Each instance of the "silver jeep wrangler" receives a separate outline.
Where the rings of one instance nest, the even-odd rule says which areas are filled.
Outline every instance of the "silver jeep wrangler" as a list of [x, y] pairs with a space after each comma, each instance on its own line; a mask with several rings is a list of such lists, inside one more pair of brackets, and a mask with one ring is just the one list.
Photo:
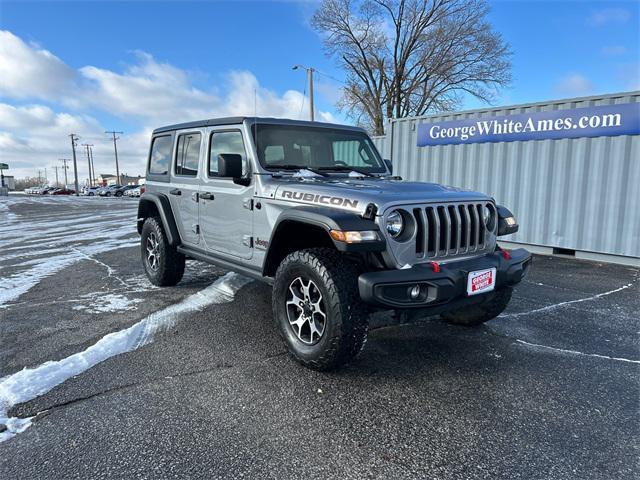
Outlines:
[[177, 285], [183, 275], [186, 257], [208, 262], [272, 284], [273, 317], [291, 354], [304, 365], [321, 370], [335, 368], [354, 358], [365, 344], [371, 311], [381, 309], [441, 316], [456, 325], [476, 326], [497, 316], [508, 306], [513, 286], [524, 277], [532, 261], [527, 250], [501, 250], [495, 242], [498, 236], [514, 233], [519, 228], [512, 214], [487, 195], [429, 183], [406, 182], [392, 175], [390, 162], [383, 160], [363, 129], [341, 125], [265, 118], [237, 117], [192, 122], [159, 128], [153, 132], [147, 167], [147, 189], [140, 199], [137, 228], [141, 236], [142, 263], [150, 281], [159, 286]]

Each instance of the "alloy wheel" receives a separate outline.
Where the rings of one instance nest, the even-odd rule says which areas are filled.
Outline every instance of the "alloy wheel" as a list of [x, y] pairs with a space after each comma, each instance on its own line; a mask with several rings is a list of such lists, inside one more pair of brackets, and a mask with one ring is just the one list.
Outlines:
[[286, 307], [289, 324], [292, 330], [298, 339], [305, 344], [310, 345], [318, 343], [322, 337], [326, 329], [327, 317], [322, 295], [319, 288], [312, 280], [301, 277], [297, 277], [289, 285], [286, 303]]
[[160, 252], [159, 251], [159, 243], [156, 235], [153, 231], [148, 235], [146, 244], [147, 256], [147, 262], [150, 268], [155, 271], [158, 269], [159, 265]]

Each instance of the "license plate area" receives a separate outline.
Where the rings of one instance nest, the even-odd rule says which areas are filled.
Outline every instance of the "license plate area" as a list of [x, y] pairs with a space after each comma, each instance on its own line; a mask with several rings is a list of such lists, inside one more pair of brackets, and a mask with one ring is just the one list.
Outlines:
[[496, 267], [487, 269], [469, 272], [467, 284], [467, 295], [471, 296], [492, 291], [495, 287], [496, 277]]

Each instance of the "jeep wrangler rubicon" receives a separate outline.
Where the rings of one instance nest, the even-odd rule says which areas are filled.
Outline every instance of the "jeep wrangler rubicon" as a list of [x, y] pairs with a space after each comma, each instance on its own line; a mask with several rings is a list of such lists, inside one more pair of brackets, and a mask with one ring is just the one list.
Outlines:
[[392, 175], [389, 162], [383, 160], [363, 129], [341, 125], [265, 118], [237, 117], [185, 123], [157, 129], [153, 132], [147, 166], [147, 187], [139, 202], [137, 228], [141, 236], [141, 259], [151, 283], [161, 286], [176, 285], [182, 278], [187, 257], [206, 262], [273, 284], [272, 303], [274, 321], [291, 355], [308, 367], [326, 371], [346, 363], [358, 354], [366, 342], [369, 314], [376, 309], [439, 315], [454, 325], [477, 326], [501, 314], [510, 300], [513, 286], [524, 277], [532, 261], [526, 249], [502, 250], [497, 246], [496, 237], [516, 232], [518, 226], [512, 213], [484, 194], [428, 183], [406, 182]]

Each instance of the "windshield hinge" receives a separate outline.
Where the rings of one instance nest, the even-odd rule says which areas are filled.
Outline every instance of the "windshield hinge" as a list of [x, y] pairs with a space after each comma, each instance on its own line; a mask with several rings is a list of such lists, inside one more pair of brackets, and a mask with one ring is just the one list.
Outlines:
[[243, 203], [244, 208], [251, 210], [253, 210], [254, 203], [253, 199], [245, 199], [243, 202]]
[[250, 248], [253, 248], [253, 237], [249, 235], [244, 235], [243, 237], [242, 244]]

